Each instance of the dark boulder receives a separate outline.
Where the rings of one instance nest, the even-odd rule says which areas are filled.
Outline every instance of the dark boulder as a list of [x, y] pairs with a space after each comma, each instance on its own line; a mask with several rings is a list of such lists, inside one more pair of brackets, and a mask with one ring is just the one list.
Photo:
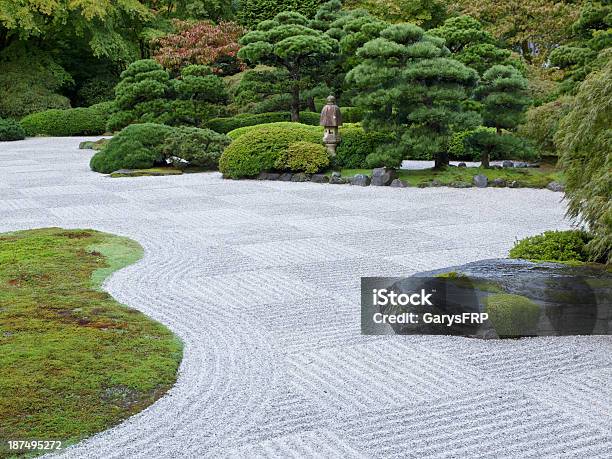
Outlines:
[[373, 186], [386, 186], [390, 185], [397, 176], [395, 169], [390, 168], [386, 168], [377, 168], [373, 169], [372, 173], [371, 184]]

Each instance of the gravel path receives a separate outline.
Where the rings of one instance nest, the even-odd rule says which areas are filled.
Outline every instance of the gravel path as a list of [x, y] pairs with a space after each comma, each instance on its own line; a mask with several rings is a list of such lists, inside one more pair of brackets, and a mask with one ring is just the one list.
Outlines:
[[612, 337], [573, 337], [528, 339], [493, 342], [447, 337], [360, 336], [359, 331], [359, 278], [366, 275], [397, 276], [487, 258], [505, 256], [515, 239], [549, 229], [566, 228], [560, 194], [545, 190], [509, 189], [402, 189], [253, 181], [223, 181], [217, 173], [178, 176], [111, 179], [88, 170], [89, 152], [76, 149], [81, 138], [36, 139], [0, 144], [0, 231], [53, 226], [97, 229], [131, 237], [145, 246], [145, 259], [113, 275], [105, 287], [119, 301], [140, 310], [170, 327], [186, 344], [177, 385], [157, 403], [127, 421], [64, 452], [66, 458], [339, 457], [612, 457]]

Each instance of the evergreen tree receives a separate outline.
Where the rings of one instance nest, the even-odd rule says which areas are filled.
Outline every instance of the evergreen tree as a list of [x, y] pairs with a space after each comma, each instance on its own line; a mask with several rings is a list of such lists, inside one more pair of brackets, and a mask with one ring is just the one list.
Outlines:
[[347, 74], [347, 81], [359, 89], [360, 93], [355, 99], [356, 104], [364, 109], [365, 115], [364, 122], [367, 129], [377, 130], [385, 129], [395, 133], [396, 141], [394, 145], [380, 150], [368, 156], [367, 161], [370, 166], [382, 165], [398, 167], [404, 158], [435, 158], [437, 168], [448, 164], [448, 143], [454, 130], [464, 130], [476, 127], [480, 121], [480, 115], [465, 108], [472, 89], [477, 83], [477, 73], [459, 62], [448, 57], [450, 53], [440, 38], [428, 36], [420, 27], [410, 24], [399, 24], [385, 28], [379, 37], [368, 42], [356, 53], [363, 61]]
[[[498, 136], [502, 135], [502, 129], [514, 130], [523, 120], [525, 111], [530, 102], [527, 92], [528, 82], [515, 67], [497, 65], [490, 68], [484, 75], [476, 91], [476, 98], [483, 103], [483, 125], [496, 128]], [[489, 167], [489, 147], [483, 149], [482, 167]], [[498, 140], [502, 145], [504, 141], [500, 137]], [[495, 142], [490, 137], [487, 142]]]
[[240, 40], [243, 47], [238, 53], [238, 57], [251, 64], [262, 64], [287, 70], [290, 82], [291, 106], [291, 119], [299, 122], [300, 100], [300, 91], [310, 86], [308, 77], [317, 73], [326, 60], [332, 57], [337, 50], [337, 41], [320, 31], [308, 26], [309, 22], [304, 16], [298, 13], [280, 13], [272, 20], [261, 22], [254, 31], [248, 33]]

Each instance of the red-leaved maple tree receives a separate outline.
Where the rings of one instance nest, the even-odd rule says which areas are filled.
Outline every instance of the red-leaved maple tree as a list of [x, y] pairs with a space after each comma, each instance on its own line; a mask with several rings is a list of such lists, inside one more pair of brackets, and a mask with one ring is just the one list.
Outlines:
[[161, 65], [169, 69], [177, 70], [183, 66], [193, 64], [210, 65], [215, 73], [223, 73], [222, 66], [216, 64], [223, 61], [233, 60], [238, 67], [243, 67], [242, 62], [235, 56], [240, 48], [238, 41], [245, 31], [243, 27], [233, 22], [221, 22], [216, 25], [207, 21], [194, 22], [175, 20], [174, 25], [178, 32], [154, 40], [153, 45], [154, 49], [153, 56]]

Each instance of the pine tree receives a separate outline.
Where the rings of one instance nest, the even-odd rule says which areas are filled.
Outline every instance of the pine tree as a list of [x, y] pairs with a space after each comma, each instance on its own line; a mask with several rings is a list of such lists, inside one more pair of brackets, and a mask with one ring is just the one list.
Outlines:
[[464, 130], [476, 127], [481, 120], [478, 114], [465, 108], [471, 92], [477, 81], [477, 73], [463, 64], [448, 57], [449, 52], [440, 38], [428, 36], [420, 27], [410, 24], [398, 24], [387, 27], [380, 33], [380, 37], [367, 42], [357, 53], [363, 61], [347, 74], [347, 81], [359, 89], [360, 93], [355, 99], [356, 104], [365, 110], [365, 128], [375, 130], [385, 129], [395, 133], [396, 141], [393, 146], [387, 147], [368, 156], [367, 161], [370, 166], [384, 165], [398, 167], [404, 158], [435, 158], [437, 168], [448, 164], [447, 146], [454, 130]]

